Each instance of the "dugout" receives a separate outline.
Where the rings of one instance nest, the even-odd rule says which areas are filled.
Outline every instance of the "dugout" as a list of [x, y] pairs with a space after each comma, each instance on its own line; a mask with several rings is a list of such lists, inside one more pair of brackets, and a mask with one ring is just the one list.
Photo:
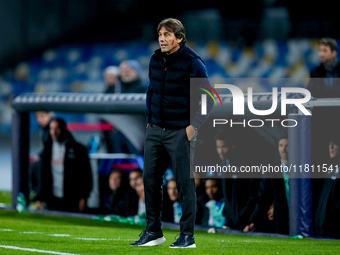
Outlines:
[[[71, 113], [91, 113], [111, 115], [115, 114], [138, 115], [143, 116], [145, 109], [145, 94], [139, 94], [84, 94], [62, 93], [36, 94], [30, 93], [16, 96], [12, 102], [13, 111], [12, 126], [13, 183], [12, 206], [16, 209], [17, 196], [20, 191], [28, 197], [28, 175], [29, 153], [29, 113], [41, 110], [48, 111]], [[291, 164], [311, 164], [313, 155], [318, 154], [318, 148], [312, 149], [312, 145], [321, 143], [320, 133], [325, 134], [323, 125], [318, 124], [330, 115], [324, 115], [326, 107], [333, 107], [334, 115], [338, 111], [335, 107], [340, 105], [340, 99], [313, 99], [303, 105], [313, 113], [313, 117], [304, 115], [293, 107], [289, 111], [288, 118], [297, 120], [301, 125], [295, 128], [265, 126], [260, 128], [247, 127], [243, 129], [238, 127], [236, 131], [239, 135], [247, 138], [252, 137], [254, 144], [261, 145], [261, 150], [256, 147], [247, 148], [251, 151], [255, 151], [254, 155], [260, 155], [260, 151], [265, 155], [272, 155], [278, 138], [288, 133], [289, 147], [289, 159]], [[312, 223], [312, 176], [308, 173], [292, 178], [290, 190], [290, 235], [296, 235], [313, 236]], [[253, 94], [253, 104], [256, 109], [269, 109], [272, 99], [270, 93]], [[214, 150], [213, 143], [198, 139], [195, 158], [199, 160], [207, 149]], [[232, 98], [227, 96], [223, 100], [223, 104], [232, 108]], [[217, 115], [220, 107], [215, 107], [209, 119]], [[279, 119], [280, 106], [272, 115]], [[248, 119], [253, 116], [247, 111], [242, 118]], [[208, 128], [209, 120], [202, 127], [200, 133]], [[232, 116], [230, 111], [225, 117]], [[331, 124], [333, 118], [327, 122]]]

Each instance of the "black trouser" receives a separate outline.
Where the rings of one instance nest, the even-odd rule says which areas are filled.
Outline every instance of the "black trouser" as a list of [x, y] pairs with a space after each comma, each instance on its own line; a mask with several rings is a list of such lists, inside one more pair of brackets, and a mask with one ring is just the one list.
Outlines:
[[180, 230], [183, 235], [194, 235], [194, 228], [196, 208], [196, 198], [194, 178], [190, 178], [190, 160], [192, 163], [194, 148], [194, 141], [189, 142], [186, 133], [186, 129], [164, 129], [155, 125], [150, 125], [146, 131], [144, 150], [145, 159], [144, 160], [144, 168], [143, 175], [146, 204], [147, 224], [146, 231], [158, 232], [161, 228], [162, 192], [163, 176], [171, 161], [176, 182], [182, 209], [182, 216], [180, 222]]

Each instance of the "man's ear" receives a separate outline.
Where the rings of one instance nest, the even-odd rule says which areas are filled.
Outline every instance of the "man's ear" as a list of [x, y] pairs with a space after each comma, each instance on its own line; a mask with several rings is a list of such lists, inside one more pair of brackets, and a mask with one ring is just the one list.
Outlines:
[[338, 51], [334, 50], [332, 52], [332, 56], [334, 59], [337, 55], [337, 52]]
[[183, 40], [183, 38], [176, 38], [177, 43], [180, 44]]

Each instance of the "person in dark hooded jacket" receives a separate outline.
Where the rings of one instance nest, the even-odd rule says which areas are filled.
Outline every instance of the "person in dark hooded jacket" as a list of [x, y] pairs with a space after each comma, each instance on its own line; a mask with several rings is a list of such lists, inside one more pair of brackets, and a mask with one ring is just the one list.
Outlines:
[[319, 197], [318, 198], [314, 220], [314, 231], [316, 236], [320, 237], [333, 238], [340, 239], [340, 217], [339, 219], [340, 211], [340, 175], [339, 171], [340, 161], [340, 137], [331, 137], [329, 140], [329, 161], [327, 167], [329, 170], [323, 180]]
[[89, 196], [92, 189], [92, 174], [88, 154], [86, 147], [76, 141], [66, 127], [65, 121], [60, 118], [51, 119], [50, 126], [50, 134], [52, 139], [46, 144], [41, 156], [41, 186], [36, 199], [38, 209], [42, 209], [46, 206], [49, 210], [55, 210], [75, 212], [84, 212], [86, 208], [86, 201]]
[[[253, 179], [249, 173], [249, 178], [241, 178], [236, 173], [231, 176], [225, 176], [222, 181], [223, 194], [225, 205], [224, 210], [225, 226], [229, 228], [242, 230], [246, 226], [248, 218], [249, 218], [255, 207], [259, 186], [259, 179]], [[238, 168], [245, 163], [237, 155], [237, 145], [235, 140], [234, 142], [234, 137], [229, 132], [223, 131], [216, 134], [215, 139], [217, 152], [221, 161], [220, 166], [234, 166]]]
[[[271, 232], [283, 234], [289, 234], [289, 199], [290, 195], [289, 190], [289, 177], [287, 173], [282, 173], [282, 176], [274, 178], [263, 178], [260, 183], [260, 186], [255, 208], [249, 219], [249, 224], [244, 228], [244, 232], [254, 231], [267, 232]], [[278, 150], [280, 158], [276, 163], [274, 162], [270, 165], [277, 166], [286, 166], [288, 163], [288, 137], [281, 137], [278, 142]]]

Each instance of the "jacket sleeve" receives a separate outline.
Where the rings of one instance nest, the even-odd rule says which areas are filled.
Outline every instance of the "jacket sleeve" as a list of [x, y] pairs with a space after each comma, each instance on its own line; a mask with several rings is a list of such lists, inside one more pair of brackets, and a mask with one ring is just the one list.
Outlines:
[[[338, 218], [338, 215], [340, 215], [340, 195], [338, 191], [339, 191], [340, 187], [340, 180], [338, 179], [335, 181], [337, 182], [336, 185], [336, 189], [335, 187], [336, 192], [334, 192], [334, 201], [332, 205], [331, 206], [331, 210], [334, 216], [335, 214], [337, 218]], [[338, 220], [336, 221], [340, 223], [340, 221], [339, 219], [336, 219]]]
[[270, 206], [270, 205], [274, 203], [273, 192], [271, 183], [271, 179], [267, 178], [265, 178], [261, 180], [260, 185], [257, 201], [254, 212], [252, 214], [249, 219], [249, 223], [251, 223], [260, 224], [265, 217], [267, 217], [267, 212]]
[[200, 90], [201, 84], [206, 90], [210, 90], [210, 93], [214, 94], [213, 93], [210, 89], [203, 85], [204, 84], [211, 86], [210, 85], [206, 68], [203, 62], [203, 61], [198, 58], [195, 58], [192, 62], [190, 76], [192, 78], [202, 78], [202, 82], [194, 83], [192, 83], [192, 87], [191, 90], [193, 94], [192, 96], [191, 94], [191, 100], [195, 100], [199, 101], [194, 104], [198, 106], [198, 109], [193, 109], [195, 113], [195, 115], [191, 122], [191, 125], [198, 129], [199, 129], [202, 124], [208, 119], [209, 115], [213, 108], [214, 104], [213, 100], [209, 95], [207, 98], [207, 114], [202, 116], [201, 112], [201, 108], [200, 95], [202, 91]]
[[240, 212], [240, 217], [242, 222], [247, 222], [247, 221], [253, 212], [258, 198], [259, 189], [260, 179], [250, 179], [248, 185], [248, 191], [249, 196], [247, 201], [244, 207]]
[[79, 144], [79, 150], [81, 150], [81, 155], [80, 162], [81, 168], [81, 173], [79, 177], [81, 185], [80, 196], [82, 198], [83, 198], [87, 199], [89, 196], [92, 189], [92, 172], [87, 150], [84, 146]]
[[197, 198], [196, 216], [195, 224], [203, 226], [208, 226], [209, 216], [209, 210], [205, 205], [205, 201], [202, 196]]
[[[147, 87], [146, 96], [146, 109], [145, 111], [146, 123], [151, 123], [151, 118], [152, 114], [151, 109], [151, 104], [153, 91], [152, 86], [150, 81], [148, 85]], [[151, 74], [151, 70], [149, 67], [149, 80], [150, 80]]]

